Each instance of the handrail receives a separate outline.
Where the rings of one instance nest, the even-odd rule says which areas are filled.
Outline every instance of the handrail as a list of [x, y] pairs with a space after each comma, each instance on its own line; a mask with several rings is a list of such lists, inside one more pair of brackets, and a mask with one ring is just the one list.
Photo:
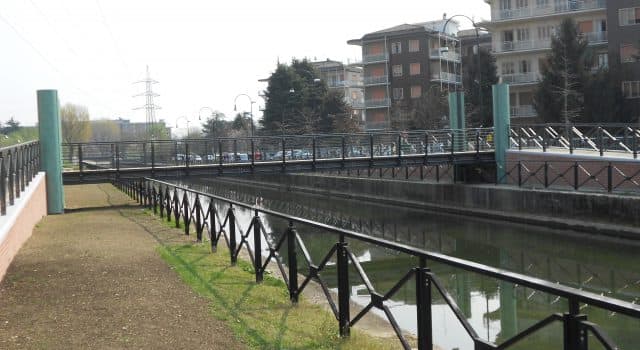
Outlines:
[[15, 199], [20, 197], [25, 188], [37, 174], [40, 168], [40, 152], [39, 141], [35, 140], [6, 147], [0, 148], [0, 215], [6, 215], [8, 206], [14, 205]]
[[[504, 270], [387, 240], [276, 211], [262, 208], [224, 197], [149, 178], [144, 178], [136, 180], [121, 181], [116, 184], [146, 207], [153, 207], [154, 213], [160, 204], [160, 216], [165, 208], [170, 222], [172, 208], [177, 224], [181, 217], [185, 222], [185, 234], [189, 234], [189, 225], [194, 220], [199, 242], [202, 239], [202, 227], [206, 226], [210, 229], [213, 251], [222, 235], [231, 250], [231, 260], [233, 265], [243, 244], [251, 252], [257, 282], [261, 281], [264, 269], [272, 259], [276, 262], [285, 279], [292, 303], [297, 302], [299, 293], [304, 289], [310, 279], [319, 280], [324, 292], [328, 293], [319, 274], [333, 254], [337, 256], [338, 291], [339, 307], [328, 296], [328, 301], [340, 323], [340, 335], [349, 335], [349, 309], [348, 261], [352, 263], [363, 279], [368, 280], [365, 272], [354, 257], [345, 240], [353, 239], [419, 258], [420, 266], [409, 270], [387, 293], [377, 293], [371, 283], [366, 284], [371, 296], [371, 302], [353, 319], [354, 323], [374, 307], [383, 311], [405, 349], [410, 348], [392, 314], [384, 303], [415, 274], [416, 280], [416, 299], [418, 311], [418, 322], [429, 322], [418, 328], [419, 349], [431, 349], [430, 309], [418, 305], [432, 302], [431, 295], [432, 283], [446, 299], [448, 294], [428, 267], [428, 262], [436, 262], [550, 294], [568, 300], [569, 309], [567, 313], [553, 315], [542, 322], [515, 335], [502, 345], [498, 346], [481, 339], [466, 321], [465, 317], [450, 297], [447, 302], [478, 348], [505, 348], [555, 320], [562, 319], [571, 331], [564, 332], [565, 344], [582, 344], [582, 331], [589, 330], [600, 332], [579, 313], [581, 303], [640, 319], [640, 305], [604, 296], [517, 273]], [[313, 263], [294, 224], [314, 228], [338, 235], [340, 239], [317, 266]], [[288, 228], [275, 246], [265, 240], [269, 248], [269, 256], [261, 263], [261, 233], [264, 233], [259, 214], [280, 218], [289, 222]], [[299, 286], [296, 276], [298, 272], [296, 252], [299, 248], [309, 268], [309, 275], [303, 284]], [[234, 207], [241, 207], [249, 210], [255, 214], [246, 230], [242, 230], [234, 213]], [[229, 207], [223, 220], [217, 215], [220, 211], [213, 206], [214, 201], [226, 203]], [[285, 247], [288, 251], [288, 273], [282, 265], [279, 250]], [[598, 334], [599, 341], [604, 341], [609, 348], [616, 348], [604, 334]], [[248, 244], [248, 238], [252, 228], [255, 244], [252, 251]], [[209, 207], [205, 212], [199, 198], [209, 198]], [[195, 203], [191, 205], [188, 194], [195, 198]], [[194, 217], [194, 210], [189, 210], [190, 205], [197, 209]], [[238, 230], [241, 241], [236, 240]], [[178, 191], [183, 195], [181, 200]]]

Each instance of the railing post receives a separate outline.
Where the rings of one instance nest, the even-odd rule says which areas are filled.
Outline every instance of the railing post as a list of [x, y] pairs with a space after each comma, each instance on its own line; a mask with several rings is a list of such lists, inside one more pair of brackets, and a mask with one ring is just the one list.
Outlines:
[[223, 170], [223, 156], [222, 145], [222, 141], [220, 140], [218, 141], [219, 157], [219, 168], [218, 170], [219, 174], [222, 174]]
[[212, 253], [215, 253], [217, 250], [217, 237], [218, 233], [216, 225], [216, 216], [215, 207], [213, 203], [213, 198], [209, 197], [209, 216], [210, 222], [209, 231], [210, 229], [211, 249]]
[[636, 129], [633, 129], [632, 127], [632, 139], [633, 157], [635, 159], [637, 159], [638, 155], [637, 138], [637, 132], [640, 130]]
[[569, 312], [564, 314], [563, 324], [564, 342], [564, 350], [586, 350], [588, 346], [588, 339], [586, 331], [581, 325], [581, 321], [586, 321], [587, 317], [586, 315], [581, 315], [579, 303], [576, 299], [569, 299]]
[[289, 287], [290, 301], [295, 304], [299, 303], [298, 302], [298, 270], [297, 265], [296, 232], [293, 226], [293, 221], [289, 221], [289, 225], [286, 232], [287, 238], [287, 244], [288, 266], [289, 270], [288, 273]]
[[115, 168], [116, 166], [116, 159], [115, 148], [115, 144], [113, 143], [110, 144], [111, 158], [111, 168]]
[[613, 178], [613, 169], [612, 164], [613, 163], [609, 162], [607, 168], [607, 190], [610, 194], [612, 191], [613, 187], [612, 185], [613, 181], [612, 176]]
[[573, 167], [574, 169], [574, 190], [576, 190], [577, 191], [579, 187], [579, 169], [578, 162], [575, 162]]
[[237, 261], [236, 248], [237, 243], [236, 242], [235, 212], [235, 209], [231, 203], [227, 213], [227, 217], [229, 228], [229, 246], [231, 262], [232, 265], [236, 265]]
[[543, 153], [546, 153], [547, 149], [547, 140], [546, 133], [543, 129], [542, 138], [542, 147]]
[[7, 172], [5, 159], [4, 154], [0, 154], [0, 215], [6, 215], [7, 207], [6, 193], [7, 179]]
[[545, 161], [544, 166], [544, 187], [547, 188], [548, 188], [548, 161]]
[[174, 141], [174, 153], [175, 165], [176, 165], [180, 164], [178, 162], [178, 141]]
[[522, 138], [521, 133], [517, 133], [518, 137], [518, 150], [521, 151], [522, 151]]
[[183, 191], [182, 207], [183, 213], [184, 231], [185, 235], [189, 235], [190, 223], [191, 223], [190, 208], [187, 192], [188, 191]]
[[429, 138], [429, 132], [427, 131], [425, 132], [424, 143], [424, 154], [425, 154], [423, 163], [426, 165], [428, 164], [428, 160], [429, 148], [428, 144]]
[[346, 167], [345, 166], [345, 162], [346, 154], [345, 155], [346, 149], [346, 142], [344, 134], [341, 138], [341, 146], [342, 164], [342, 168]]
[[9, 165], [8, 177], [9, 179], [9, 186], [8, 190], [9, 194], [9, 203], [10, 205], [14, 205], [15, 193], [15, 188], [14, 184], [15, 182], [14, 173], [14, 169], [15, 153], [10, 150], [8, 151]]
[[189, 162], [190, 154], [189, 143], [187, 142], [185, 142], [185, 172], [188, 177], [189, 173]]
[[429, 274], [430, 270], [426, 268], [426, 257], [420, 257], [420, 266], [415, 270], [416, 274], [416, 305], [417, 313], [418, 347], [419, 350], [432, 350], [433, 348], [432, 321], [431, 306], [432, 297], [431, 292], [431, 280]]
[[338, 303], [339, 315], [338, 319], [340, 336], [345, 337], [349, 336], [350, 332], [350, 320], [349, 301], [350, 295], [349, 278], [348, 265], [347, 244], [345, 240], [344, 234], [340, 234], [340, 240], [337, 244], [337, 262], [338, 284]]
[[237, 150], [237, 139], [234, 139], [233, 142], [233, 147], [234, 157], [233, 162], [237, 162], [238, 161]]
[[196, 220], [195, 224], [196, 232], [196, 238], [198, 243], [202, 242], [202, 236], [203, 226], [201, 212], [201, 205], [199, 196], [196, 192], [194, 207]]
[[286, 168], [286, 146], [285, 137], [283, 136], [281, 140], [282, 152], [282, 172], [285, 172]]
[[476, 159], [479, 159], [480, 145], [480, 130], [476, 130], [475, 136], [476, 138], [476, 155]]
[[316, 137], [314, 136], [312, 136], [312, 170], [315, 171], [316, 169]]
[[262, 258], [261, 233], [261, 222], [257, 208], [254, 211], [253, 227], [254, 247], [254, 268], [256, 276], [256, 283], [260, 283], [263, 281]]
[[455, 151], [455, 132], [452, 131], [450, 135], [451, 135], [451, 150], [450, 154], [451, 156], [451, 160], [453, 163]]
[[254, 172], [255, 162], [255, 145], [254, 140], [252, 137], [250, 141], [251, 153], [251, 170], [252, 174]]
[[604, 155], [604, 131], [602, 127], [598, 127], [599, 146], [599, 153], [601, 157]]
[[369, 141], [370, 159], [370, 166], [374, 165], [373, 164], [374, 158], [374, 139], [373, 134], [370, 133], [369, 136]]
[[116, 175], [116, 179], [119, 179], [120, 173], [120, 160], [119, 143], [116, 143], [115, 146], [115, 159]]
[[151, 142], [151, 173], [154, 178], [155, 176], [155, 146], [154, 142]]
[[174, 188], [173, 197], [173, 210], [175, 221], [175, 227], [179, 229], [180, 205], [177, 192], [177, 188]]
[[518, 187], [521, 187], [522, 185], [522, 165], [520, 159], [518, 162], [518, 169], [517, 167], [518, 173]]

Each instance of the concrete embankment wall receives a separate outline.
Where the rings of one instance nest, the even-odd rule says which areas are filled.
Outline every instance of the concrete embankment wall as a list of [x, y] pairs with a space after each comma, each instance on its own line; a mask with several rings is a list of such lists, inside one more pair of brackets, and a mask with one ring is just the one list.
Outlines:
[[30, 237], [35, 226], [47, 213], [46, 190], [45, 174], [41, 172], [34, 177], [28, 187], [21, 193], [21, 197], [16, 199], [14, 206], [7, 206], [7, 215], [0, 217], [0, 280], [2, 280], [8, 267], [20, 248], [27, 240]]
[[577, 192], [527, 189], [508, 186], [430, 183], [368, 178], [357, 178], [303, 174], [283, 174], [281, 175], [262, 175], [254, 177], [253, 181], [266, 182], [273, 188], [363, 200], [384, 204], [405, 206], [450, 213], [536, 225], [560, 229], [569, 229], [624, 238], [640, 239], [640, 197]]

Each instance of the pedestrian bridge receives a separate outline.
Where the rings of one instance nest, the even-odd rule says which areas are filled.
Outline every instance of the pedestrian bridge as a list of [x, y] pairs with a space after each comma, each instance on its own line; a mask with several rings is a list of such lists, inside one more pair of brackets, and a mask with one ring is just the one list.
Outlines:
[[65, 184], [113, 181], [118, 178], [147, 176], [160, 177], [172, 177], [188, 175], [232, 175], [258, 173], [320, 171], [326, 170], [386, 168], [400, 166], [451, 164], [462, 165], [484, 163], [491, 164], [495, 162], [492, 128], [478, 128], [472, 129], [425, 131], [314, 135], [200, 139], [110, 142], [72, 143], [62, 145]]

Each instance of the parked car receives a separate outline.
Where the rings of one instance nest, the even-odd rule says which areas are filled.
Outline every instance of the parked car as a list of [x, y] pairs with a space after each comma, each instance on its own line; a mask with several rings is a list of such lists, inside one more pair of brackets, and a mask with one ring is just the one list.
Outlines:
[[202, 162], [202, 158], [201, 156], [197, 154], [192, 153], [190, 154], [189, 155], [189, 161], [192, 162]]
[[211, 162], [215, 161], [216, 160], [216, 156], [212, 154], [209, 154], [205, 156], [206, 161]]

